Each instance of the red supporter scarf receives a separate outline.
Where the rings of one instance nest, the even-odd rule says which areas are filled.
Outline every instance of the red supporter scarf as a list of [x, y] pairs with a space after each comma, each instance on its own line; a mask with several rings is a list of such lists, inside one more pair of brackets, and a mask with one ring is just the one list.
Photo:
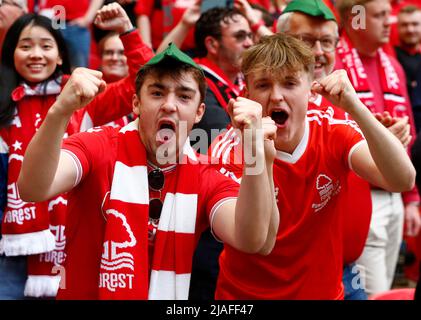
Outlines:
[[[61, 196], [51, 200], [37, 203], [25, 202], [20, 198], [17, 186], [17, 181], [23, 160], [23, 156], [30, 141], [42, 123], [50, 104], [61, 91], [61, 78], [31, 88], [25, 84], [18, 87], [12, 92], [12, 98], [17, 104], [16, 113], [11, 125], [3, 131], [0, 137], [0, 142], [7, 146], [8, 158], [7, 201], [2, 224], [2, 238], [0, 242], [0, 253], [10, 256], [21, 256], [28, 255], [28, 278], [25, 289], [25, 295], [37, 297], [44, 296], [55, 296], [59, 285], [61, 264], [64, 259], [64, 250], [65, 240], [63, 236], [67, 200]], [[25, 97], [40, 96], [40, 100], [31, 99], [29, 104]]]
[[[356, 91], [358, 96], [367, 108], [373, 113], [377, 112], [374, 105], [374, 96], [368, 78], [361, 60], [357, 51], [352, 45], [349, 39], [344, 35], [341, 39], [338, 45], [337, 50], [338, 55], [342, 62], [347, 72], [352, 84]], [[406, 116], [408, 112], [407, 107], [408, 103], [404, 96], [404, 89], [405, 83], [401, 83], [397, 74], [387, 54], [380, 48], [377, 52], [378, 64], [379, 68], [378, 70], [381, 82], [381, 86], [384, 92], [385, 110], [389, 112], [394, 117], [401, 117]]]
[[240, 75], [238, 78], [239, 85], [235, 85], [229, 80], [221, 69], [215, 64], [207, 58], [196, 58], [195, 61], [204, 71], [209, 89], [213, 92], [216, 98], [222, 107], [226, 110], [229, 99], [238, 97], [240, 94], [244, 86], [244, 82], [242, 77]]
[[[118, 148], [110, 194], [103, 206], [104, 217], [107, 219], [100, 267], [99, 288], [99, 299], [188, 299], [192, 259], [195, 245], [195, 230], [198, 198], [199, 174], [196, 156], [187, 140], [184, 150], [185, 155], [181, 164], [177, 164], [177, 183], [174, 190], [169, 190], [166, 194], [155, 240], [151, 274], [149, 280], [148, 260], [148, 218], [149, 194], [146, 150], [140, 139], [137, 119], [120, 130], [118, 138]], [[118, 286], [112, 285], [118, 282]]]

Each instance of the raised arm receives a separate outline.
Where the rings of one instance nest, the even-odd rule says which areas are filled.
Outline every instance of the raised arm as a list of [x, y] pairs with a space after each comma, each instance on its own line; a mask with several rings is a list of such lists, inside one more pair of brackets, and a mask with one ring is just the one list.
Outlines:
[[134, 28], [129, 18], [123, 8], [117, 3], [112, 3], [105, 6], [98, 11], [95, 23], [98, 27], [119, 33], [124, 47], [130, 74], [125, 78], [117, 82], [108, 85], [107, 90], [95, 98], [86, 108], [86, 110], [80, 110], [75, 117], [78, 122], [84, 121], [83, 125], [88, 121], [87, 127], [98, 126], [102, 125], [120, 118], [132, 112], [132, 98], [135, 91], [134, 83], [138, 71], [153, 55], [152, 51], [142, 40]]
[[27, 148], [18, 181], [18, 186], [21, 198], [26, 201], [30, 201], [37, 202], [46, 200], [56, 195], [70, 190], [74, 185], [77, 173], [76, 168], [71, 161], [70, 157], [64, 153], [60, 152], [63, 138], [69, 121], [73, 113], [87, 104], [100, 92], [104, 90], [106, 85], [102, 78], [102, 73], [98, 71], [81, 68], [76, 68], [56, 100], [56, 101], [50, 108], [44, 121], [40, 128], [34, 136]]
[[180, 48], [189, 32], [191, 28], [193, 28], [196, 23], [199, 19], [201, 14], [201, 0], [196, 0], [192, 7], [187, 8], [183, 15], [181, 20], [177, 24], [168, 34], [163, 40], [159, 46], [157, 50], [157, 54], [163, 51], [167, 48], [169, 43], [173, 43]]
[[74, 25], [78, 25], [82, 27], [89, 27], [90, 25], [93, 21], [95, 17], [97, 10], [103, 5], [104, 1], [105, 0], [91, 0], [88, 9], [85, 14], [85, 15], [79, 18], [75, 19], [70, 22], [70, 24]]
[[245, 16], [248, 21], [251, 28], [256, 37], [256, 43], [262, 36], [269, 36], [274, 33], [264, 24], [263, 20], [261, 20], [247, 0], [236, 0], [234, 3], [235, 8], [241, 12]]
[[313, 90], [321, 94], [331, 102], [350, 114], [360, 127], [366, 139], [367, 144], [362, 144], [352, 153], [350, 161], [353, 169], [358, 175], [373, 184], [391, 192], [401, 192], [409, 190], [414, 186], [415, 178], [415, 170], [401, 142], [386, 128], [378, 121], [358, 98], [344, 70], [337, 70], [319, 82], [313, 84]]
[[152, 49], [152, 44], [151, 27], [151, 23], [149, 17], [145, 15], [142, 15], [138, 16], [136, 21], [138, 30], [140, 35], [147, 46]]
[[[261, 105], [253, 101], [240, 97], [235, 100], [231, 99], [228, 106], [234, 127], [242, 129], [243, 133], [244, 166], [239, 195], [236, 202], [228, 202], [216, 211], [213, 221], [213, 231], [221, 240], [239, 250], [250, 253], [257, 253], [268, 254], [274, 246], [279, 223], [279, 216], [274, 196], [272, 168], [276, 152], [274, 147], [273, 140], [274, 135], [267, 135], [267, 140], [265, 140], [262, 128], [261, 113]], [[254, 154], [253, 161], [246, 155]], [[277, 131], [272, 122], [273, 129], [272, 133]]]

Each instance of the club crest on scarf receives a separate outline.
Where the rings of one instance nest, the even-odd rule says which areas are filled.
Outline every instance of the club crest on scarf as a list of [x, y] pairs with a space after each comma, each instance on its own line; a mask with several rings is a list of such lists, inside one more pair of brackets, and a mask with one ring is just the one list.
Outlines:
[[103, 244], [103, 251], [101, 261], [100, 288], [105, 288], [112, 292], [116, 292], [116, 288], [127, 288], [132, 289], [134, 273], [115, 273], [111, 271], [127, 268], [130, 269], [134, 272], [134, 259], [133, 255], [124, 249], [133, 248], [136, 244], [136, 239], [130, 226], [127, 221], [126, 217], [121, 213], [113, 209], [106, 210], [107, 220], [115, 219], [113, 225], [123, 229], [113, 234], [112, 238], [106, 239]]
[[19, 225], [23, 225], [24, 221], [35, 220], [36, 216], [35, 206], [24, 207], [27, 203], [20, 199], [17, 189], [16, 183], [13, 183], [7, 186], [8, 191], [7, 196], [8, 206], [10, 209], [5, 212], [4, 223], [15, 223]]

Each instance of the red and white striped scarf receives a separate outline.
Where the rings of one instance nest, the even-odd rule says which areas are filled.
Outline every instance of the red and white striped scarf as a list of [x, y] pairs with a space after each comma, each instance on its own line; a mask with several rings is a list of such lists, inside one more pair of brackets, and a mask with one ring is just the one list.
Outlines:
[[[62, 196], [47, 201], [35, 203], [31, 202], [27, 203], [20, 198], [17, 186], [17, 180], [20, 172], [24, 154], [30, 141], [40, 126], [49, 108], [61, 90], [62, 82], [60, 78], [32, 88], [25, 84], [18, 87], [12, 92], [12, 98], [17, 104], [16, 113], [11, 125], [1, 131], [0, 142], [5, 147], [8, 154], [7, 200], [2, 225], [2, 238], [0, 242], [0, 253], [9, 256], [28, 256], [28, 278], [25, 289], [25, 295], [34, 297], [49, 296], [55, 296], [59, 285], [61, 264], [64, 259], [64, 245], [65, 241], [63, 237], [67, 200]], [[32, 97], [32, 99], [25, 99], [25, 97]], [[39, 95], [39, 99], [33, 98]]]
[[[359, 98], [372, 113], [376, 113], [374, 97], [367, 75], [357, 50], [353, 48], [352, 44], [346, 35], [342, 35], [337, 48], [337, 52], [347, 72], [352, 84], [356, 91]], [[401, 83], [397, 74], [387, 54], [380, 48], [378, 50], [379, 68], [378, 70], [380, 78], [382, 90], [384, 94], [385, 107], [384, 111], [388, 111], [393, 117], [402, 117], [408, 115], [408, 101], [406, 101], [404, 94], [404, 89], [405, 83]]]
[[109, 199], [104, 203], [103, 208], [106, 224], [100, 269], [99, 292], [99, 299], [187, 299], [189, 290], [192, 258], [195, 244], [195, 231], [198, 199], [199, 177], [197, 158], [188, 141], [185, 146], [183, 160], [176, 168], [177, 182], [173, 189], [166, 193], [155, 241], [151, 275], [149, 280], [148, 259], [148, 219], [149, 193], [146, 151], [140, 139], [137, 119], [120, 130], [118, 138], [118, 149]]

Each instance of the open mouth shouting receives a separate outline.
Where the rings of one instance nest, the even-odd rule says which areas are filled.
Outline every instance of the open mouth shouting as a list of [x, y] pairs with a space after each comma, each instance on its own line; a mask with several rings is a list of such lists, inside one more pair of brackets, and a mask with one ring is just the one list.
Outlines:
[[270, 115], [273, 120], [278, 128], [284, 128], [289, 117], [289, 114], [284, 110], [279, 109], [277, 110], [273, 110]]
[[174, 120], [166, 118], [167, 119], [161, 119], [158, 123], [157, 142], [161, 144], [168, 143], [171, 139], [175, 138], [176, 132], [176, 124]]

